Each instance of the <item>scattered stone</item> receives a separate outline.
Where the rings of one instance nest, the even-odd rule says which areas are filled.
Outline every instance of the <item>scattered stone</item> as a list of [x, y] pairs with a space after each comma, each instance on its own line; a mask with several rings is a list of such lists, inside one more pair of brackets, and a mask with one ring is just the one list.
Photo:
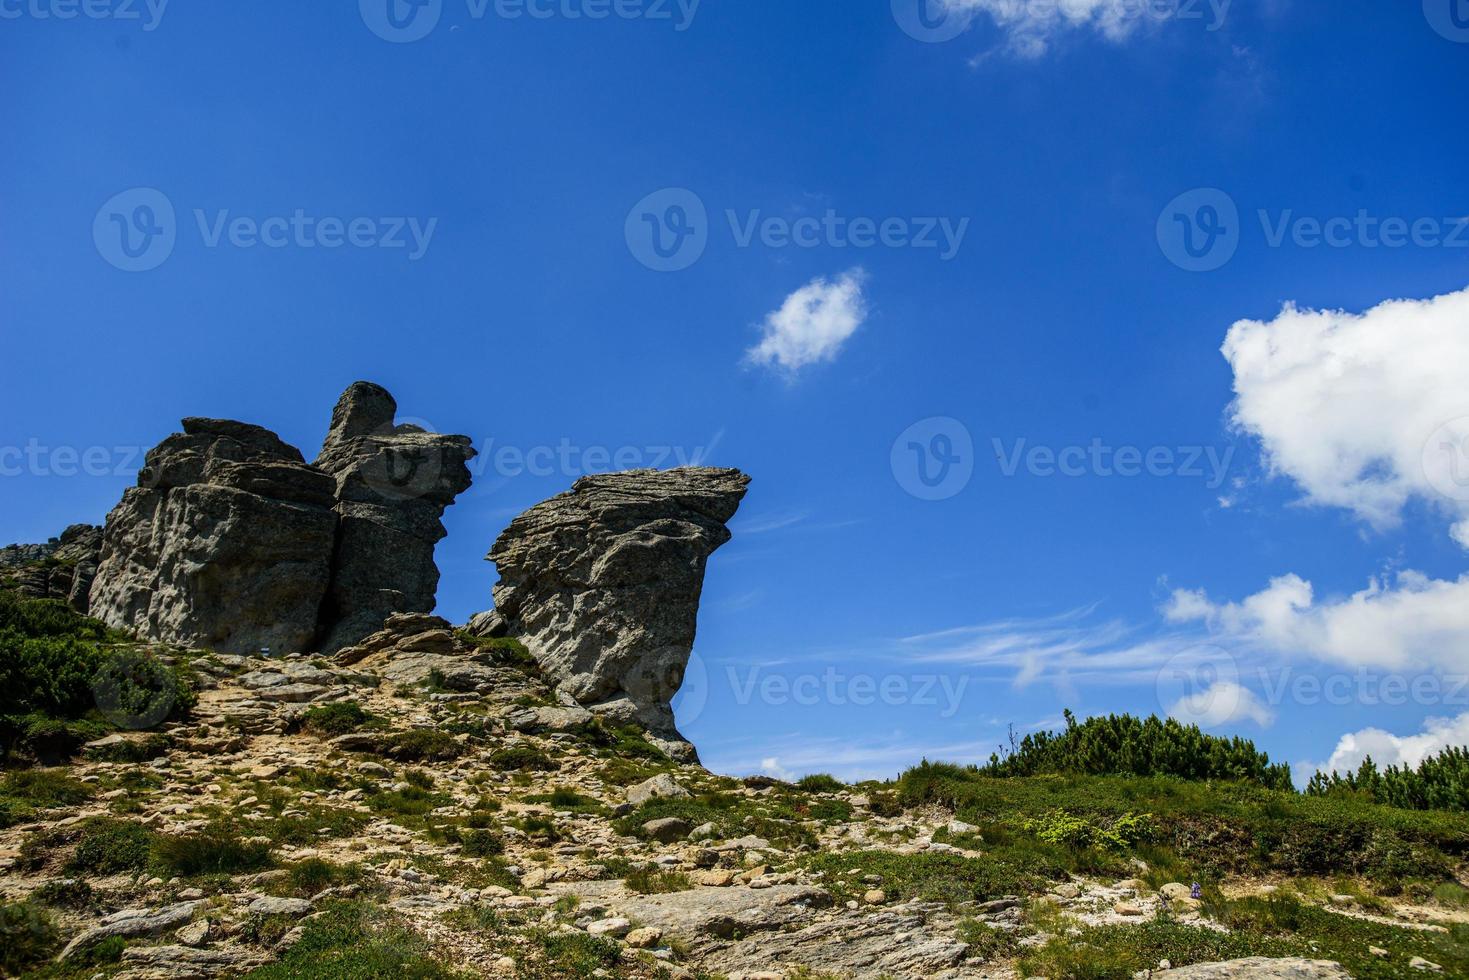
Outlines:
[[689, 798], [691, 794], [666, 773], [661, 773], [629, 788], [626, 792], [627, 801], [634, 806], [639, 806], [653, 799], [662, 798]]
[[86, 949], [105, 939], [115, 936], [129, 937], [160, 934], [188, 922], [202, 903], [198, 901], [187, 901], [152, 910], [135, 908], [123, 910], [104, 917], [98, 925], [84, 931], [73, 939], [63, 950], [59, 958], [65, 960], [80, 950]]
[[637, 949], [645, 949], [657, 946], [662, 938], [662, 931], [656, 928], [648, 927], [628, 931], [624, 939], [628, 946]]
[[1218, 963], [1192, 965], [1169, 971], [1168, 980], [1351, 980], [1350, 975], [1341, 965], [1328, 961], [1316, 961], [1297, 958], [1272, 959], [1256, 957]]
[[691, 828], [688, 822], [680, 818], [668, 817], [649, 821], [642, 825], [642, 830], [651, 838], [663, 843], [671, 843], [685, 839]]
[[594, 936], [607, 936], [619, 938], [627, 934], [631, 929], [631, 923], [628, 919], [618, 917], [605, 919], [594, 922], [587, 926], [587, 932]]

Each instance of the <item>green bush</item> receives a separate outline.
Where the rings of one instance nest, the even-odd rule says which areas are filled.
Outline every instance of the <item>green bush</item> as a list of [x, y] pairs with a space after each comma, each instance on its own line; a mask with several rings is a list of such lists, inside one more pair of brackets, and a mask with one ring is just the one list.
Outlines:
[[839, 792], [846, 788], [844, 784], [829, 774], [810, 774], [799, 780], [796, 785], [801, 789], [807, 792], [818, 793], [832, 793]]
[[1416, 769], [1393, 766], [1380, 771], [1369, 756], [1356, 771], [1343, 776], [1318, 772], [1310, 780], [1306, 792], [1312, 795], [1340, 795], [1357, 796], [1368, 801], [1406, 809], [1469, 812], [1469, 747], [1451, 747], [1423, 761]]
[[690, 879], [683, 873], [663, 870], [653, 867], [643, 867], [631, 871], [625, 876], [624, 883], [629, 890], [641, 894], [662, 894], [689, 890], [692, 886]]
[[[1004, 756], [992, 755], [988, 766], [962, 771], [965, 777], [1008, 777], [1059, 774], [1173, 776], [1183, 779], [1249, 781], [1271, 789], [1288, 790], [1293, 788], [1288, 764], [1275, 765], [1248, 740], [1205, 735], [1196, 725], [1184, 725], [1173, 719], [1139, 718], [1125, 714], [1091, 718], [1080, 724], [1068, 709], [1064, 732], [1040, 732], [1027, 735]], [[959, 773], [944, 773], [951, 778], [959, 777]]]
[[463, 746], [451, 736], [438, 730], [419, 729], [391, 736], [384, 744], [383, 753], [398, 760], [412, 762], [449, 761], [460, 757], [464, 751]]
[[500, 835], [490, 830], [484, 829], [472, 829], [462, 834], [462, 852], [465, 856], [474, 857], [483, 857], [502, 854], [504, 850], [504, 841]]
[[377, 980], [387, 977], [404, 980], [456, 980], [459, 974], [432, 957], [426, 941], [390, 916], [366, 903], [336, 902], [328, 905], [321, 914], [306, 921], [302, 938], [277, 962], [246, 974], [250, 980]]
[[557, 771], [560, 767], [556, 762], [537, 749], [527, 746], [516, 746], [495, 751], [490, 757], [490, 764], [501, 771]]
[[356, 731], [372, 720], [373, 716], [356, 702], [344, 701], [312, 707], [305, 712], [301, 720], [301, 729], [306, 732], [329, 737], [334, 737]]
[[1152, 824], [1150, 815], [1139, 815], [1128, 812], [1111, 821], [1099, 821], [1077, 816], [1063, 809], [1051, 811], [1040, 818], [1025, 821], [1024, 829], [1048, 843], [1076, 849], [1098, 848], [1114, 850], [1126, 850], [1151, 837]]

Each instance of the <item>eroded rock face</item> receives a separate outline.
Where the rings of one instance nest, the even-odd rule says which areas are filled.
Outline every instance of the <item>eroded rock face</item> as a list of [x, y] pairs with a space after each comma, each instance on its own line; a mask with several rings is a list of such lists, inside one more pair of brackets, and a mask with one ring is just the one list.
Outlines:
[[434, 546], [447, 534], [440, 520], [444, 510], [473, 480], [466, 463], [475, 455], [469, 437], [431, 433], [415, 425], [395, 425], [396, 404], [385, 388], [360, 381], [345, 391], [333, 414], [332, 426], [314, 466], [335, 477], [339, 522], [332, 580], [322, 618], [331, 625], [320, 646], [328, 653], [350, 645], [375, 632], [392, 613], [427, 613], [433, 611], [439, 574], [433, 559]]
[[113, 626], [129, 629], [144, 637], [232, 653], [310, 649], [317, 633], [319, 611], [329, 583], [337, 522], [333, 479], [305, 464], [300, 453], [263, 428], [232, 421], [185, 418], [183, 434], [175, 434], [149, 452], [138, 482], [108, 516], [100, 561], [91, 592], [91, 614]]
[[129, 489], [108, 518], [90, 598], [91, 615], [149, 638], [228, 653], [333, 651], [373, 633], [392, 612], [431, 612], [438, 579], [432, 547], [445, 534], [438, 517], [471, 480], [465, 461], [475, 455], [466, 437], [437, 435], [412, 426], [394, 426], [394, 399], [381, 387], [359, 381], [346, 391], [336, 408], [327, 441], [315, 466], [268, 430], [241, 422], [195, 418], [149, 453], [137, 487]]
[[686, 468], [667, 471], [646, 470], [584, 477], [568, 492], [539, 504], [513, 521], [487, 556], [499, 567], [494, 616], [477, 617], [476, 628], [488, 633], [508, 633], [522, 640], [563, 694], [618, 723], [639, 722], [678, 757], [693, 758], [693, 749], [676, 731], [670, 701], [682, 683], [695, 636], [698, 607], [708, 556], [731, 538], [726, 526], [746, 493], [750, 477], [734, 469]]

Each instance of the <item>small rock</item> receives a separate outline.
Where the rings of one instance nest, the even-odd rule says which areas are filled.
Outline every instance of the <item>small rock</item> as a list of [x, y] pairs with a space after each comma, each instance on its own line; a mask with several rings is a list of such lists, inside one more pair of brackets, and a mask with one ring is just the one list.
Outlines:
[[625, 918], [618, 917], [605, 919], [591, 923], [587, 928], [588, 934], [595, 936], [602, 936], [621, 937], [627, 935], [631, 929], [631, 922]]
[[1119, 900], [1114, 905], [1114, 911], [1119, 915], [1130, 917], [1135, 917], [1143, 915], [1143, 911], [1141, 907], [1135, 904]]
[[1411, 969], [1428, 972], [1442, 972], [1444, 967], [1421, 957], [1415, 956], [1408, 962]]
[[642, 826], [642, 830], [651, 838], [663, 843], [672, 843], [686, 838], [691, 829], [691, 825], [683, 819], [674, 817], [668, 817], [649, 821]]
[[175, 934], [179, 942], [187, 946], [195, 947], [204, 944], [210, 934], [210, 922], [206, 919], [201, 919], [177, 930]]
[[877, 905], [884, 904], [887, 900], [886, 892], [880, 889], [870, 889], [863, 894], [863, 902], [870, 905]]
[[645, 927], [628, 932], [625, 937], [626, 944], [634, 948], [643, 949], [655, 947], [661, 940], [663, 933], [659, 928]]
[[662, 773], [631, 787], [626, 792], [627, 801], [635, 806], [639, 806], [653, 799], [660, 798], [688, 798], [691, 794], [666, 773]]

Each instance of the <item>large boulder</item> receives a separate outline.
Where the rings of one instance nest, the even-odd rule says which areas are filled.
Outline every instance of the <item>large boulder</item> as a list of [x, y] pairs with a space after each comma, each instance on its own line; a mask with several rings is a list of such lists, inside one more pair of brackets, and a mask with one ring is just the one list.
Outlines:
[[148, 454], [137, 484], [108, 516], [100, 560], [90, 596], [90, 615], [148, 638], [236, 654], [252, 653], [266, 647], [278, 652], [310, 649], [317, 633], [320, 608], [328, 586], [337, 523], [333, 479], [305, 464], [300, 453], [263, 428], [232, 421], [185, 418], [183, 433], [171, 436]]
[[195, 418], [149, 453], [138, 481], [108, 517], [90, 596], [90, 614], [150, 639], [230, 653], [334, 651], [376, 632], [391, 613], [427, 613], [433, 609], [438, 578], [432, 547], [445, 534], [438, 517], [471, 480], [465, 461], [475, 455], [466, 436], [439, 436], [414, 426], [394, 426], [394, 399], [381, 387], [359, 381], [339, 401], [326, 443], [315, 466], [268, 430], [241, 422]]
[[432, 433], [412, 424], [395, 424], [396, 402], [383, 387], [360, 381], [344, 392], [333, 413], [332, 426], [314, 466], [335, 478], [339, 523], [332, 578], [322, 616], [330, 625], [320, 644], [326, 653], [352, 645], [378, 630], [392, 613], [428, 613], [434, 609], [439, 575], [434, 559], [434, 547], [447, 533], [441, 522], [442, 513], [473, 480], [466, 462], [475, 456], [469, 437]]
[[749, 477], [735, 469], [684, 468], [667, 471], [646, 470], [583, 477], [570, 491], [535, 506], [512, 522], [488, 553], [501, 575], [494, 589], [495, 615], [478, 619], [482, 631], [514, 635], [524, 643], [563, 695], [616, 722], [641, 724], [677, 757], [694, 758], [693, 748], [677, 733], [670, 701], [680, 687], [695, 637], [697, 614], [708, 556], [732, 537], [726, 526], [747, 492]]

